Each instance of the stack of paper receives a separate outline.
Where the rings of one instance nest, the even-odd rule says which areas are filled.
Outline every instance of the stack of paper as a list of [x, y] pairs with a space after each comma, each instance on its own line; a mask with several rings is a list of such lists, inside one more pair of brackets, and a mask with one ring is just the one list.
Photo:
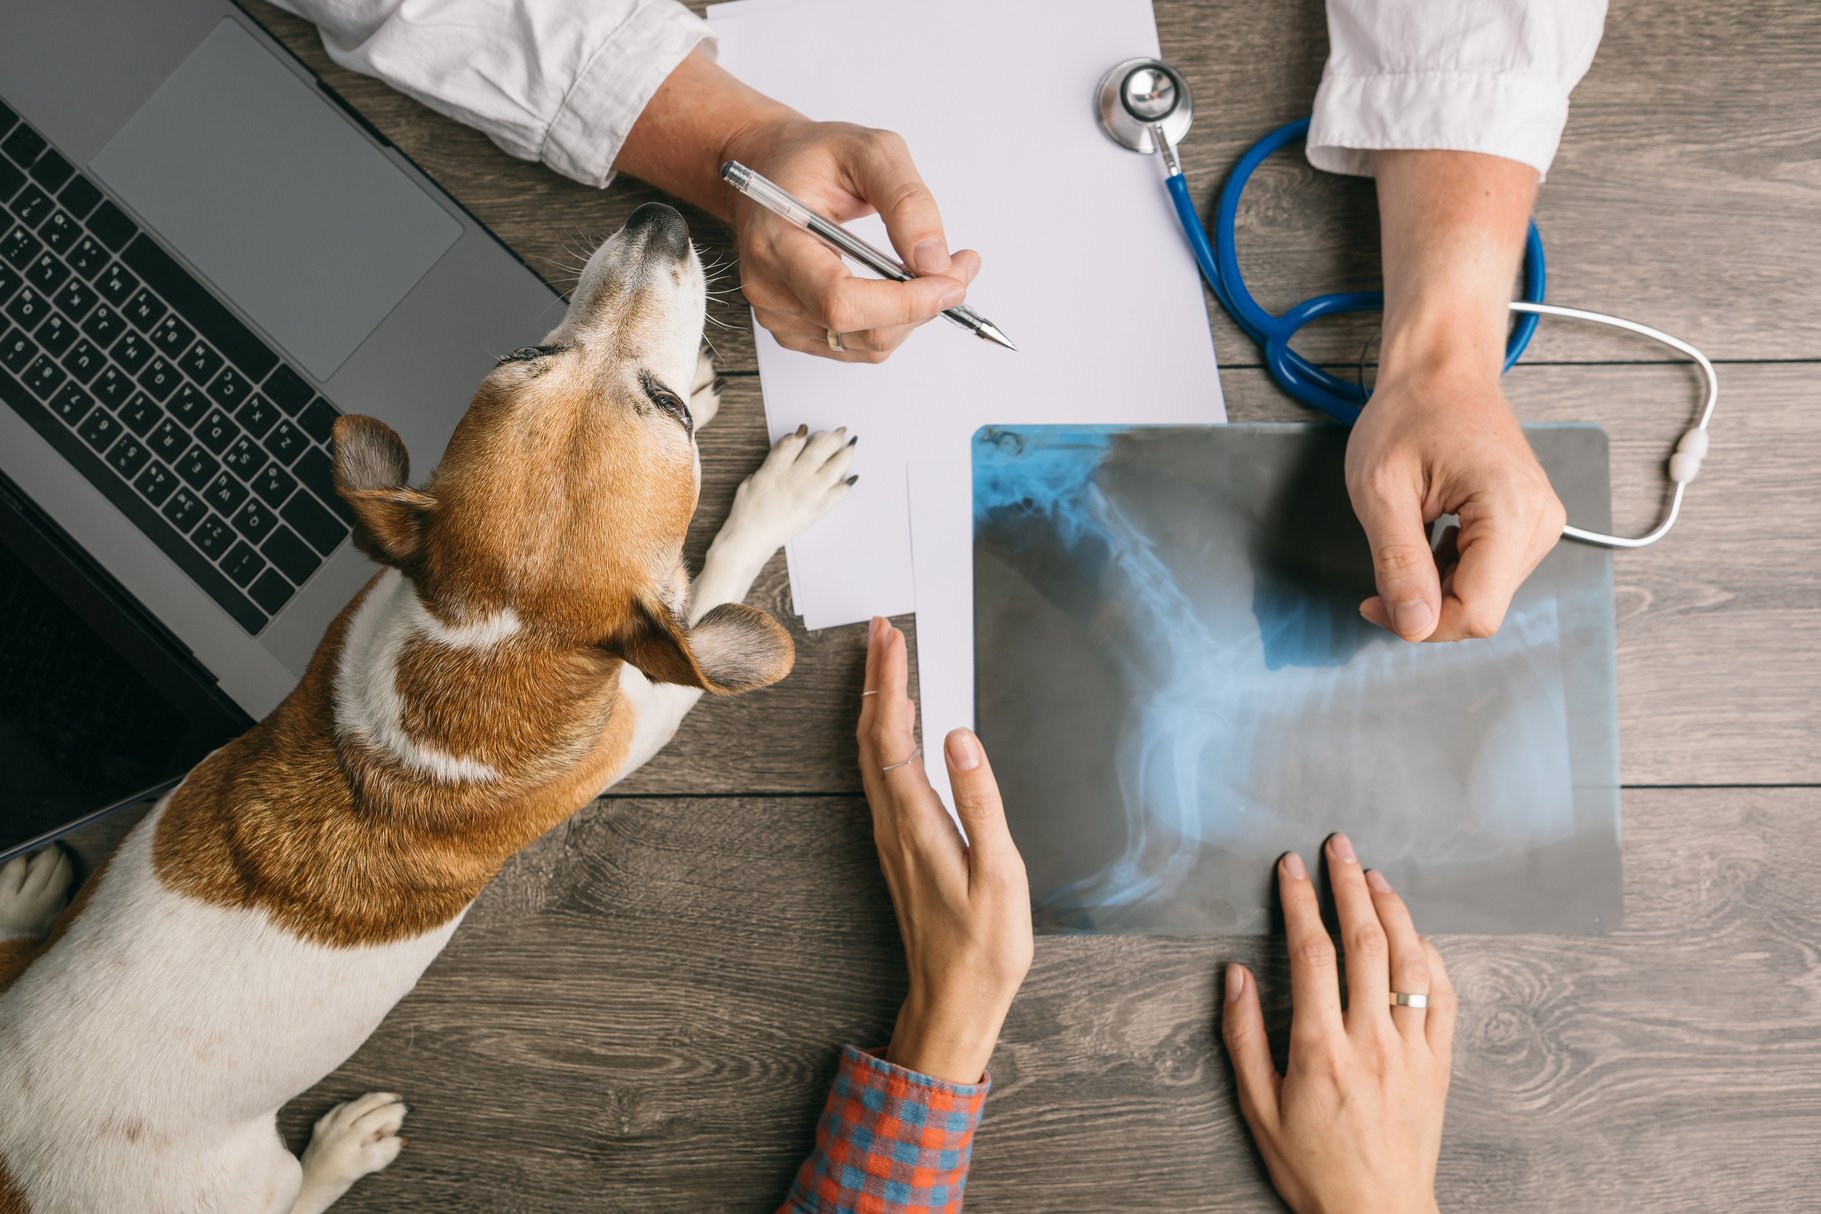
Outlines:
[[[1164, 189], [1159, 162], [1116, 146], [1099, 130], [1092, 103], [1096, 81], [1117, 60], [1159, 53], [1150, 0], [1107, 0], [1066, 10], [1039, 0], [739, 0], [709, 7], [723, 66], [750, 84], [812, 116], [892, 129], [902, 134], [941, 208], [951, 248], [976, 248], [984, 261], [968, 303], [1001, 327], [1020, 349], [1009, 352], [939, 320], [919, 331], [882, 366], [846, 364], [785, 351], [759, 329], [756, 342], [768, 423], [775, 438], [806, 422], [813, 430], [844, 425], [859, 435], [856, 488], [842, 507], [793, 543], [788, 551], [794, 604], [812, 630], [915, 610], [926, 737], [972, 722], [973, 692], [969, 441], [981, 424], [1056, 422], [1192, 423], [1225, 420], [1200, 282]], [[875, 216], [849, 225], [881, 248], [890, 244]], [[945, 783], [939, 757], [928, 766], [939, 787]]]

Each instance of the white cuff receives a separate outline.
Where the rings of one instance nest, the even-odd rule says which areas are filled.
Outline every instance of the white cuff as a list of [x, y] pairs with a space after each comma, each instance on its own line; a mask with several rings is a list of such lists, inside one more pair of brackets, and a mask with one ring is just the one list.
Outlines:
[[1564, 89], [1518, 75], [1439, 71], [1325, 78], [1318, 90], [1305, 150], [1308, 161], [1317, 169], [1350, 175], [1373, 176], [1373, 152], [1379, 150], [1429, 149], [1479, 152], [1519, 161], [1546, 175], [1567, 119], [1568, 99]]
[[712, 55], [716, 48], [709, 26], [673, 0], [640, 0], [628, 17], [594, 50], [551, 122], [538, 156], [545, 164], [566, 177], [604, 188], [614, 177], [613, 163], [637, 119], [664, 80], [699, 43]]

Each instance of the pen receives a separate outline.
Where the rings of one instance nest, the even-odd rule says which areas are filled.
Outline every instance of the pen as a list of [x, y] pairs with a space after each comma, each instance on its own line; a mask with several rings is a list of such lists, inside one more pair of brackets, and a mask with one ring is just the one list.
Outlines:
[[[915, 277], [899, 262], [803, 204], [765, 177], [737, 161], [727, 161], [720, 171], [724, 180], [751, 200], [796, 226], [817, 237], [836, 251], [891, 281], [904, 282]], [[962, 305], [944, 310], [941, 314], [962, 328], [1011, 350], [1018, 349], [998, 327], [966, 306]]]

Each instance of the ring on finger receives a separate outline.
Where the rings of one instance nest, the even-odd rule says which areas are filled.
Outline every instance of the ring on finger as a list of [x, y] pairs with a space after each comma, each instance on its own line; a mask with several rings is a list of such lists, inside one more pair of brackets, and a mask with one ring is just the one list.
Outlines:
[[913, 750], [912, 754], [904, 760], [885, 765], [881, 768], [882, 774], [888, 774], [893, 771], [907, 766], [919, 758], [922, 754], [920, 743]]
[[869, 689], [862, 692], [862, 698], [874, 696], [880, 694], [879, 689]]
[[826, 342], [831, 351], [838, 353], [845, 352], [845, 346], [840, 333], [831, 328], [826, 330]]
[[1390, 995], [1390, 1006], [1401, 1006], [1419, 1010], [1426, 1009], [1429, 1002], [1429, 995], [1421, 993], [1406, 993], [1393, 991]]

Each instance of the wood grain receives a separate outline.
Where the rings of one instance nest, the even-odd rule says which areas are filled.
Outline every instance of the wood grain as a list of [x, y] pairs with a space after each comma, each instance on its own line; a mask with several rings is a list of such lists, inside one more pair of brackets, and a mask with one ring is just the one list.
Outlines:
[[[858, 798], [606, 800], [522, 854], [483, 896], [443, 957], [353, 1060], [287, 1111], [283, 1129], [294, 1142], [325, 1105], [370, 1088], [403, 1091], [411, 1105], [410, 1146], [391, 1170], [358, 1184], [338, 1210], [434, 1211], [770, 1210], [806, 1148], [840, 1042], [878, 1043], [902, 994], [901, 956]], [[1444, 1208], [1544, 1211], [1814, 1209], [1821, 1197], [1812, 1151], [1821, 1117], [1821, 932], [1816, 928], [1817, 790], [1652, 790], [1627, 793], [1627, 926], [1607, 939], [1458, 937], [1440, 940], [1463, 1001], [1439, 1190]], [[1281, 1030], [1285, 964], [1276, 941], [1044, 938], [993, 1065], [996, 1087], [977, 1149], [969, 1207], [987, 1210], [1275, 1209], [1236, 1116], [1230, 1076], [1217, 1045], [1216, 973], [1227, 958], [1258, 965]]]

